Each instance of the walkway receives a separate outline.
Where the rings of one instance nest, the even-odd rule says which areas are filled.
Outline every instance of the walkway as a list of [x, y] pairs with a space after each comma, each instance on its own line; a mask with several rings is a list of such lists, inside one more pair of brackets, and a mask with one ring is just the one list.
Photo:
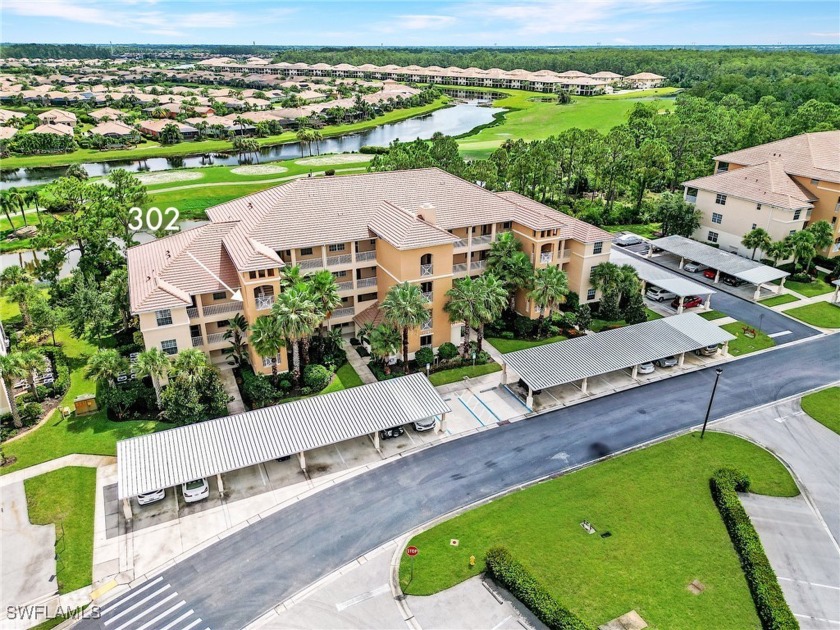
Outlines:
[[227, 403], [228, 415], [232, 415], [245, 412], [245, 407], [234, 375], [232, 370], [229, 366], [219, 365], [219, 372], [224, 389], [226, 393], [231, 400]]
[[30, 478], [68, 466], [75, 466], [96, 468], [113, 464], [116, 462], [116, 458], [111, 456], [106, 456], [79, 454], [71, 454], [55, 459], [51, 460], [0, 476], [0, 488], [5, 488]]
[[366, 361], [359, 355], [355, 347], [351, 345], [347, 339], [343, 339], [343, 348], [346, 354], [348, 361], [362, 380], [364, 384], [370, 384], [378, 381], [368, 366]]

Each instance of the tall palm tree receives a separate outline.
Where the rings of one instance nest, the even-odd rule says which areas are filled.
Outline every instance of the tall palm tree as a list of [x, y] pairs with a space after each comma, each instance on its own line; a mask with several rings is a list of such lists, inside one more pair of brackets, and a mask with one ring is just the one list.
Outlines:
[[284, 268], [279, 282], [280, 284], [281, 290], [292, 287], [304, 281], [305, 277], [299, 265], [295, 265], [293, 266]]
[[40, 210], [39, 203], [41, 199], [41, 193], [37, 190], [29, 189], [24, 192], [24, 200], [27, 205], [31, 204], [35, 207], [36, 215], [39, 225], [43, 225], [42, 218], [40, 214]]
[[45, 366], [45, 357], [39, 350], [35, 349], [20, 352], [21, 361], [26, 372], [26, 376], [29, 392], [38, 399], [37, 388], [34, 375], [34, 371], [43, 371]]
[[316, 130], [312, 130], [311, 137], [312, 140], [315, 144], [316, 150], [316, 154], [320, 156], [320, 143], [323, 139], [323, 134], [319, 130], [315, 129]]
[[142, 376], [148, 375], [152, 381], [156, 397], [157, 406], [161, 409], [161, 379], [168, 375], [171, 366], [171, 362], [168, 356], [160, 349], [154, 347], [142, 352], [138, 355], [136, 365], [138, 374]]
[[[454, 282], [452, 288], [446, 292], [446, 296], [449, 298], [444, 307], [452, 322], [463, 322], [465, 330], [463, 337], [462, 355], [466, 356], [468, 351], [471, 329], [478, 330], [482, 319], [487, 315], [484, 302], [480, 294], [481, 288], [477, 281], [469, 277]], [[507, 302], [507, 294], [505, 290], [505, 305]]]
[[118, 376], [127, 372], [129, 368], [128, 361], [123, 357], [114, 349], [100, 349], [88, 359], [86, 370], [86, 375], [90, 378], [107, 383], [109, 387], [115, 388]]
[[21, 356], [19, 352], [11, 352], [10, 354], [4, 355], [0, 355], [0, 376], [7, 395], [14, 426], [20, 429], [23, 425], [19, 413], [13, 391], [13, 386], [15, 381], [26, 376], [26, 370]]
[[503, 282], [491, 273], [486, 273], [478, 278], [479, 292], [484, 308], [479, 323], [477, 331], [477, 351], [481, 352], [483, 348], [484, 331], [485, 325], [498, 319], [508, 304], [508, 294]]
[[828, 221], [820, 220], [809, 225], [805, 229], [813, 235], [814, 239], [814, 244], [817, 250], [822, 250], [827, 248], [833, 244], [834, 239], [832, 226]]
[[210, 370], [211, 366], [206, 355], [200, 350], [196, 348], [190, 348], [180, 352], [176, 357], [172, 364], [171, 373], [175, 379], [190, 385], [194, 385], [201, 381], [207, 374]]
[[292, 372], [295, 382], [299, 385], [301, 369], [301, 358], [299, 348], [299, 342], [311, 335], [319, 322], [316, 304], [313, 300], [306, 284], [300, 283], [280, 293], [272, 307], [272, 314], [277, 318], [284, 338], [289, 339], [292, 345], [293, 368]]
[[25, 211], [26, 204], [25, 203], [25, 194], [15, 187], [10, 187], [8, 190], [8, 195], [11, 201], [18, 209], [20, 213], [24, 226], [28, 226]]
[[536, 270], [532, 291], [528, 295], [535, 303], [539, 310], [538, 329], [541, 336], [543, 329], [546, 309], [549, 313], [558, 304], [562, 303], [568, 293], [568, 281], [566, 273], [558, 267], [550, 266]]
[[11, 211], [15, 210], [14, 209], [14, 204], [8, 195], [9, 194], [0, 194], [0, 208], [5, 214], [11, 228], [14, 229], [14, 224], [12, 220]]
[[745, 234], [741, 242], [742, 245], [752, 250], [751, 260], [754, 260], [756, 251], [760, 249], [764, 252], [772, 242], [772, 238], [768, 232], [762, 228], [756, 228]]
[[271, 357], [272, 381], [276, 387], [277, 381], [277, 356], [280, 350], [285, 344], [284, 333], [277, 318], [273, 316], [262, 316], [257, 318], [251, 328], [251, 332], [249, 341], [255, 352], [263, 359]]
[[247, 321], [242, 314], [238, 314], [228, 320], [228, 326], [223, 336], [224, 339], [228, 340], [232, 347], [231, 357], [228, 363], [238, 368], [247, 362], [247, 355], [245, 351], [246, 335], [249, 325]]
[[779, 260], [787, 259], [791, 254], [791, 250], [790, 243], [785, 239], [779, 241], [775, 241], [771, 243], [765, 248], [764, 253], [772, 262], [775, 267]]
[[408, 357], [409, 331], [420, 326], [428, 320], [431, 315], [430, 311], [425, 308], [426, 301], [418, 285], [407, 282], [394, 285], [390, 288], [382, 303], [381, 308], [384, 314], [385, 321], [400, 329], [402, 333], [403, 359], [405, 374], [409, 371]]
[[0, 275], [0, 294], [6, 297], [9, 301], [17, 303], [20, 311], [24, 326], [27, 327], [31, 325], [31, 317], [29, 304], [37, 294], [37, 290], [32, 283], [32, 278], [19, 266], [8, 266]]
[[333, 311], [340, 306], [342, 302], [338, 292], [338, 288], [335, 278], [331, 272], [327, 270], [321, 270], [307, 277], [311, 295], [323, 318], [319, 325], [319, 336], [324, 337], [325, 321], [331, 318]]
[[399, 351], [401, 340], [400, 332], [395, 328], [387, 324], [380, 324], [371, 331], [370, 336], [370, 350], [373, 357], [381, 361], [386, 374], [390, 374], [390, 368], [387, 362], [387, 358]]
[[817, 252], [814, 235], [806, 229], [794, 233], [786, 237], [789, 243], [794, 259], [794, 267], [803, 269], [807, 272], [811, 261]]

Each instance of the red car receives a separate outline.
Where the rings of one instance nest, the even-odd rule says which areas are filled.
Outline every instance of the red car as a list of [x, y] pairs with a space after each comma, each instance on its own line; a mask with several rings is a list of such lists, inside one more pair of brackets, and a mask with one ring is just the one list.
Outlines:
[[716, 276], [717, 272], [715, 269], [710, 268], [703, 271], [704, 278], [705, 277], [713, 280]]
[[[697, 307], [703, 305], [703, 299], [699, 296], [685, 296], [683, 301], [683, 305], [684, 309]], [[679, 307], [679, 297], [671, 301], [671, 305], [674, 309]]]

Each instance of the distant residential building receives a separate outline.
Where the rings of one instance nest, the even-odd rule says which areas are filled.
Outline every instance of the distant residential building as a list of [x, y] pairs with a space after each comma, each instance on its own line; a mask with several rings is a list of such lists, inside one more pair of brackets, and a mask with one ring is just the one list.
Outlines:
[[198, 136], [198, 132], [196, 128], [190, 125], [169, 119], [142, 120], [137, 123], [140, 132], [153, 138], [158, 138], [164, 127], [171, 124], [177, 127], [185, 139], [193, 139]]
[[64, 135], [72, 137], [74, 136], [73, 128], [65, 124], [42, 124], [33, 129], [30, 133], [50, 134], [57, 135]]
[[665, 81], [666, 77], [648, 72], [644, 72], [625, 77], [624, 82], [629, 84], [633, 87], [640, 89], [646, 89], [658, 87]]
[[74, 113], [58, 109], [54, 109], [42, 113], [37, 116], [42, 123], [46, 125], [63, 125], [73, 127], [77, 124], [77, 118]]
[[114, 108], [108, 107], [99, 109], [89, 112], [89, 116], [98, 122], [100, 122], [105, 119], [113, 121], [121, 120], [124, 116], [124, 112]]
[[122, 122], [114, 120], [101, 123], [91, 128], [88, 133], [92, 135], [101, 135], [106, 137], [122, 139], [127, 138], [138, 131], [135, 128]]
[[25, 118], [26, 115], [24, 113], [15, 111], [0, 109], [0, 125], [7, 125], [11, 120], [16, 119], [20, 119]]

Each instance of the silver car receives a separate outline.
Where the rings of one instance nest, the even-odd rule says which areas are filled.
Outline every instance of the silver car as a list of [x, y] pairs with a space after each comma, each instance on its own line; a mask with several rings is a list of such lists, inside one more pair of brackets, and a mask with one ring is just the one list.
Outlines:
[[690, 261], [684, 265], [683, 270], [690, 273], [695, 273], [703, 271], [709, 267], [694, 261]]
[[679, 360], [674, 356], [670, 356], [659, 359], [654, 362], [657, 366], [662, 367], [673, 367], [677, 365]]
[[634, 234], [624, 234], [615, 238], [613, 242], [617, 245], [621, 247], [625, 247], [633, 245], [641, 244], [644, 240], [642, 238]]
[[662, 302], [673, 299], [678, 296], [674, 293], [656, 286], [652, 286], [646, 290], [645, 296], [653, 301]]
[[638, 365], [637, 374], [649, 374], [654, 373], [655, 369], [653, 362], [647, 362], [642, 364]]
[[138, 495], [137, 500], [139, 505], [147, 505], [165, 499], [165, 492], [164, 488], [159, 490], [155, 491]]

